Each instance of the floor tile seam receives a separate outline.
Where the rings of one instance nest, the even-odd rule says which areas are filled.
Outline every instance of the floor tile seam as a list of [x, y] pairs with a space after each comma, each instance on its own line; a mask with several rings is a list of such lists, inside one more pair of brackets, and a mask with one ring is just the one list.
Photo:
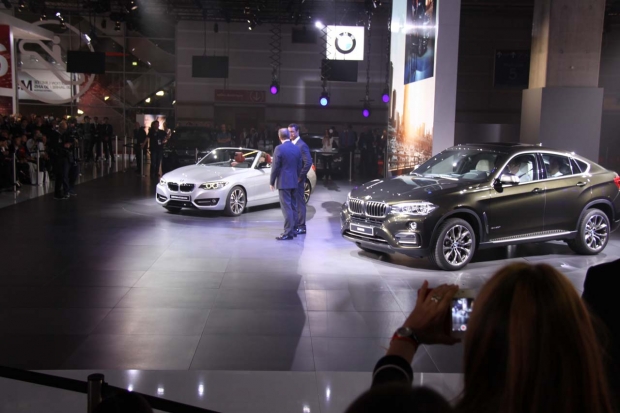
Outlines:
[[[304, 297], [305, 301], [305, 308], [303, 308], [306, 317], [306, 321], [308, 329], [309, 335], [310, 333], [309, 339], [312, 358], [313, 368], [314, 372], [316, 369], [316, 362], [314, 349], [312, 341], [312, 329], [310, 323], [308, 311], [307, 307], [308, 303], [308, 298], [305, 290], [302, 290], [303, 292]], [[318, 394], [318, 385], [317, 387], [317, 396]], [[316, 374], [315, 377], [316, 379]]]
[[[422, 346], [424, 350], [435, 367], [437, 369], [438, 373], [443, 373], [439, 367], [439, 366], [435, 361], [430, 351], [428, 351], [427, 345], [423, 344]], [[415, 374], [415, 371], [414, 372]]]

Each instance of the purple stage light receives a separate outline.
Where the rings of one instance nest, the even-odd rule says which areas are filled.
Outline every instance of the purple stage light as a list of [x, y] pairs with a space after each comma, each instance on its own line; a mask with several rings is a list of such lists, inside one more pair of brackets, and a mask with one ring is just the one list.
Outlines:
[[272, 87], [271, 85], [270, 91], [272, 95], [276, 95], [278, 92], [278, 87], [274, 85]]
[[370, 112], [369, 109], [365, 108], [364, 108], [362, 113], [365, 118], [368, 118], [370, 116]]
[[390, 99], [390, 96], [387, 94], [383, 94], [382, 99], [383, 102], [385, 103], [389, 103]]

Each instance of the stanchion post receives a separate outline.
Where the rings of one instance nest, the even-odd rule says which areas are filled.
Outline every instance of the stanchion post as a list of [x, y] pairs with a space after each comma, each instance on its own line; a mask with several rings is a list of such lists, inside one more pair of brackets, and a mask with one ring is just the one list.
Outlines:
[[352, 178], [353, 162], [353, 151], [350, 151], [349, 154], [349, 166], [350, 164], [349, 182], [352, 182]]
[[37, 146], [36, 161], [36, 185], [39, 186], [40, 184], [39, 180], [40, 166], [40, 151], [38, 147]]
[[[118, 149], [118, 135], [115, 135], [115, 149], [113, 157], [115, 158], [113, 158], [116, 162], [117, 159]], [[110, 157], [112, 158], [112, 156]]]
[[87, 413], [93, 413], [97, 407], [101, 404], [103, 398], [104, 374], [92, 374], [88, 376], [87, 389]]
[[103, 160], [104, 156], [104, 144], [103, 139], [100, 143], [100, 159]]
[[17, 192], [17, 173], [16, 168], [17, 160], [17, 156], [16, 152], [14, 152], [13, 157], [13, 184], [14, 192]]
[[124, 138], [123, 149], [122, 153], [123, 159], [123, 170], [127, 169], [126, 168], [126, 161], [127, 143], [127, 137], [125, 134]]
[[199, 162], [198, 161], [198, 148], [195, 148], [195, 163]]
[[141, 164], [141, 170], [140, 172], [142, 177], [144, 177], [144, 160], [145, 162], [144, 155], [144, 149], [142, 148], [140, 148]]

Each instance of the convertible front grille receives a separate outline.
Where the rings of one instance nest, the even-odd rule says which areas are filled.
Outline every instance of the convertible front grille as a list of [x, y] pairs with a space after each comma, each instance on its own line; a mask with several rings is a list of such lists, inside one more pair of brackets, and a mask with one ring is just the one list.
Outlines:
[[185, 183], [180, 185], [180, 191], [183, 192], [192, 192], [194, 189], [195, 185], [193, 184], [185, 184]]
[[179, 185], [176, 183], [170, 182], [168, 183], [168, 187], [171, 191], [175, 191], [175, 192], [179, 190]]
[[385, 217], [387, 213], [387, 205], [382, 202], [371, 201], [367, 201], [366, 204], [366, 215], [370, 217], [374, 217], [379, 218]]
[[359, 215], [363, 215], [368, 217], [379, 218], [384, 218], [387, 214], [388, 209], [388, 205], [382, 202], [372, 201], [364, 201], [360, 199], [354, 198], [350, 198], [348, 201], [349, 205], [349, 209], [351, 213]]
[[349, 208], [352, 213], [357, 214], [363, 215], [364, 213], [364, 203], [363, 201], [359, 199], [358, 199], [353, 198], [349, 199]]

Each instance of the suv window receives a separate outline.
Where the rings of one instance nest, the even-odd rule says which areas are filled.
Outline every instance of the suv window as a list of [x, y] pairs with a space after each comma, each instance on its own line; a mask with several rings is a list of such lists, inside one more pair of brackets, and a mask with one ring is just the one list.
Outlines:
[[536, 154], [525, 154], [521, 155], [517, 155], [510, 160], [502, 173], [505, 174], [512, 174], [518, 177], [520, 183], [533, 181], [539, 179], [536, 158]]
[[583, 173], [587, 172], [589, 165], [586, 163], [582, 161], [577, 159], [571, 158], [571, 162], [572, 168], [574, 173]]
[[546, 154], [542, 154], [544, 164], [546, 173], [548, 178], [558, 177], [572, 175], [573, 173], [570, 162], [570, 158], [560, 155]]
[[421, 165], [411, 173], [411, 175], [429, 178], [443, 178], [464, 181], [483, 181], [487, 179], [496, 168], [498, 163], [504, 158], [504, 154], [490, 151], [470, 150], [460, 150], [456, 151], [444, 151]]

